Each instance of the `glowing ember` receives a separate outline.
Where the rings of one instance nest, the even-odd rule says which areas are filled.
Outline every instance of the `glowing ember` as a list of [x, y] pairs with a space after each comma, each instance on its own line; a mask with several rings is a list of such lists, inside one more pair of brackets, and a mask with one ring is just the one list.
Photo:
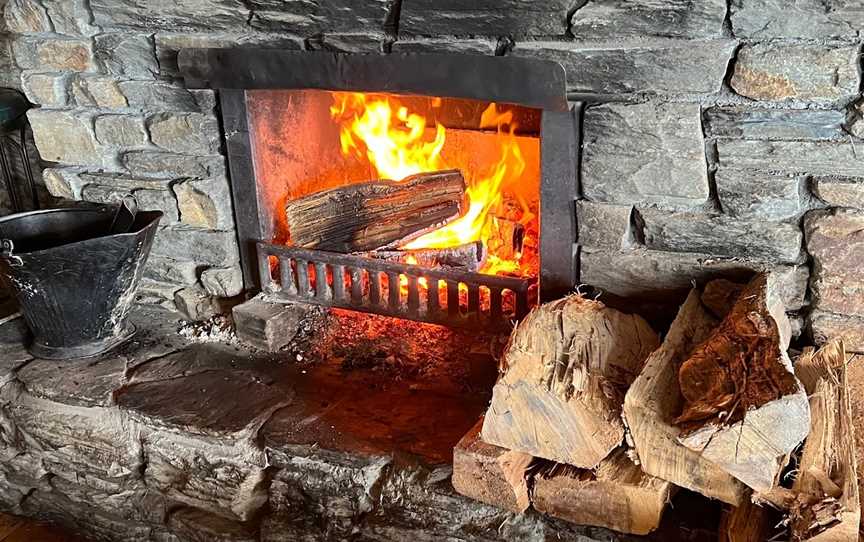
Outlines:
[[[466, 180], [469, 209], [461, 218], [403, 245], [405, 249], [448, 248], [480, 240], [487, 246], [497, 216], [503, 216], [504, 194], [509, 192], [511, 197], [521, 208], [519, 220], [524, 226], [536, 218], [515, 188], [521, 181], [526, 165], [515, 131], [517, 127], [511, 111], [502, 111], [493, 103], [482, 113], [480, 129], [495, 129], [495, 137], [500, 155], [490, 168], [484, 171], [476, 171], [458, 164], [449, 163], [441, 156], [447, 136], [445, 127], [436, 122], [433, 128], [429, 126], [426, 118], [409, 110], [390, 98], [368, 96], [361, 93], [335, 93], [330, 115], [340, 123], [340, 138], [342, 153], [367, 159], [381, 178], [398, 180], [413, 174], [445, 169], [460, 169]], [[490, 252], [481, 272], [490, 274], [527, 272], [520, 263], [522, 253], [505, 258]]]

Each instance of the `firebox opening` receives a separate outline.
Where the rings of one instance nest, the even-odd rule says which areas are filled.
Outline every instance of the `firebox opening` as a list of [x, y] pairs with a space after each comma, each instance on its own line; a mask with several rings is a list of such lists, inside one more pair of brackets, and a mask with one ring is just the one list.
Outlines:
[[291, 246], [305, 246], [294, 239], [285, 214], [286, 203], [324, 191], [383, 179], [396, 184], [413, 175], [457, 169], [464, 179], [464, 202], [457, 214], [408, 236], [386, 249], [403, 254], [401, 263], [447, 267], [447, 254], [457, 253], [464, 261], [466, 251], [480, 260], [472, 270], [485, 274], [534, 279], [539, 276], [540, 111], [528, 107], [464, 99], [315, 90], [249, 90], [246, 94], [252, 156], [265, 241]]

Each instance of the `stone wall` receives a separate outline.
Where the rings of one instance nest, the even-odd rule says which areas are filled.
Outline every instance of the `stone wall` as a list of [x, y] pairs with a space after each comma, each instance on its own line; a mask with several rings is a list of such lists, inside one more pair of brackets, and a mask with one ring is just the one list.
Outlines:
[[143, 205], [166, 211], [141, 294], [147, 300], [177, 305], [195, 317], [213, 311], [212, 299], [239, 293], [240, 277], [224, 157], [213, 92], [185, 90], [177, 75], [176, 50], [191, 46], [270, 46], [290, 49], [388, 53], [404, 51], [457, 52], [555, 59], [567, 68], [570, 97], [586, 101], [579, 207], [581, 281], [619, 295], [663, 296], [686, 289], [691, 279], [766, 267], [788, 275], [787, 301], [799, 330], [811, 319], [816, 337], [847, 330], [854, 348], [864, 349], [864, 273], [854, 260], [864, 218], [864, 106], [861, 101], [861, 31], [864, 26], [864, 5], [841, 0], [800, 0], [792, 5], [770, 0], [705, 0], [700, 2], [637, 0], [460, 1], [456, 0], [332, 0], [325, 3], [261, 0], [6, 0], [5, 21], [14, 36], [14, 60], [22, 70], [21, 83], [31, 100], [43, 106], [31, 116], [42, 158], [56, 163], [45, 171], [46, 185], [58, 197], [106, 202], [132, 192]]

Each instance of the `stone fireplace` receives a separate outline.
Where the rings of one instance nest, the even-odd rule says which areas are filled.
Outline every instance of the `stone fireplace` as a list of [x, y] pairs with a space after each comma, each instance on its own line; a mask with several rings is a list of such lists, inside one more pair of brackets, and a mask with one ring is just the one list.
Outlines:
[[[21, 329], [2, 327], [0, 438], [2, 508], [56, 519], [101, 539], [360, 540], [505, 539], [548, 540], [560, 535], [612, 540], [610, 532], [576, 527], [535, 514], [515, 515], [460, 498], [449, 486], [448, 452], [486, 407], [502, 340], [488, 328], [481, 339], [451, 328], [438, 337], [412, 321], [390, 338], [388, 319], [336, 311], [319, 346], [306, 341], [323, 321], [315, 309], [291, 325], [300, 331], [288, 350], [269, 355], [212, 340], [220, 329], [178, 323], [207, 321], [284, 276], [256, 243], [280, 245], [285, 192], [273, 193], [273, 170], [293, 177], [333, 167], [357, 182], [375, 179], [368, 163], [353, 163], [338, 152], [338, 126], [328, 112], [341, 94], [357, 92], [420, 112], [466, 143], [444, 152], [476, 155], [484, 133], [478, 118], [495, 101], [517, 117], [533, 177], [538, 297], [553, 298], [575, 289], [644, 315], [660, 331], [694, 284], [766, 270], [784, 278], [783, 299], [796, 336], [816, 343], [843, 333], [849, 350], [864, 351], [864, 275], [857, 257], [864, 247], [864, 103], [861, 90], [861, 39], [864, 11], [848, 2], [808, 0], [789, 6], [763, 0], [707, 0], [699, 3], [608, 0], [528, 2], [388, 0], [310, 2], [259, 0], [0, 0], [0, 83], [19, 88], [36, 107], [28, 115], [41, 163], [41, 182], [58, 204], [115, 202], [131, 194], [141, 207], [164, 212], [139, 293], [137, 319], [147, 331], [133, 344], [97, 363], [37, 364], [21, 348]], [[408, 410], [374, 416], [397, 402], [415, 405]], [[431, 346], [421, 352], [404, 346], [418, 337]], [[233, 399], [218, 405], [204, 389]], [[431, 411], [440, 413], [441, 425], [422, 419]], [[289, 124], [319, 111], [314, 123]], [[440, 368], [456, 358], [459, 374]], [[356, 434], [359, 418], [374, 420]], [[697, 521], [691, 540], [705, 533]], [[336, 407], [357, 402], [356, 411]], [[382, 398], [367, 398], [381, 386]]]

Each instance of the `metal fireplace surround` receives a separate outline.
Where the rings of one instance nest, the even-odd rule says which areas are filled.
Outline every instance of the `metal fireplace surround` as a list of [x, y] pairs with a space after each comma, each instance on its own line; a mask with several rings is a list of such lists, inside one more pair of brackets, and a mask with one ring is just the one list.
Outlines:
[[[541, 300], [555, 299], [572, 290], [576, 281], [575, 230], [575, 204], [578, 182], [580, 104], [570, 107], [566, 98], [564, 69], [556, 62], [508, 57], [492, 57], [456, 54], [349, 54], [285, 51], [273, 49], [190, 48], [179, 51], [179, 63], [187, 88], [218, 90], [231, 182], [234, 210], [246, 291], [262, 290], [277, 298], [345, 308], [463, 327], [495, 327], [523, 316], [528, 310], [528, 282], [520, 279], [424, 268], [417, 266], [379, 262], [365, 258], [270, 244], [260, 213], [247, 116], [247, 90], [273, 89], [373, 92], [468, 99], [513, 104], [540, 110], [540, 263], [539, 294]], [[400, 275], [407, 277], [407, 299], [400, 299], [399, 288], [389, 288], [387, 299], [381, 299], [379, 277], [383, 273], [393, 285]], [[515, 295], [515, 306], [505, 315], [501, 301], [501, 290], [510, 290]], [[420, 305], [418, 282], [421, 277], [430, 278], [426, 304]], [[480, 287], [489, 288], [490, 304], [482, 314], [479, 299]], [[438, 280], [446, 284], [447, 307], [439, 307]], [[343, 276], [346, 280], [310, 281], [310, 266], [316, 276]], [[459, 308], [459, 283], [467, 287], [467, 307]], [[364, 288], [361, 273], [369, 278]]]

